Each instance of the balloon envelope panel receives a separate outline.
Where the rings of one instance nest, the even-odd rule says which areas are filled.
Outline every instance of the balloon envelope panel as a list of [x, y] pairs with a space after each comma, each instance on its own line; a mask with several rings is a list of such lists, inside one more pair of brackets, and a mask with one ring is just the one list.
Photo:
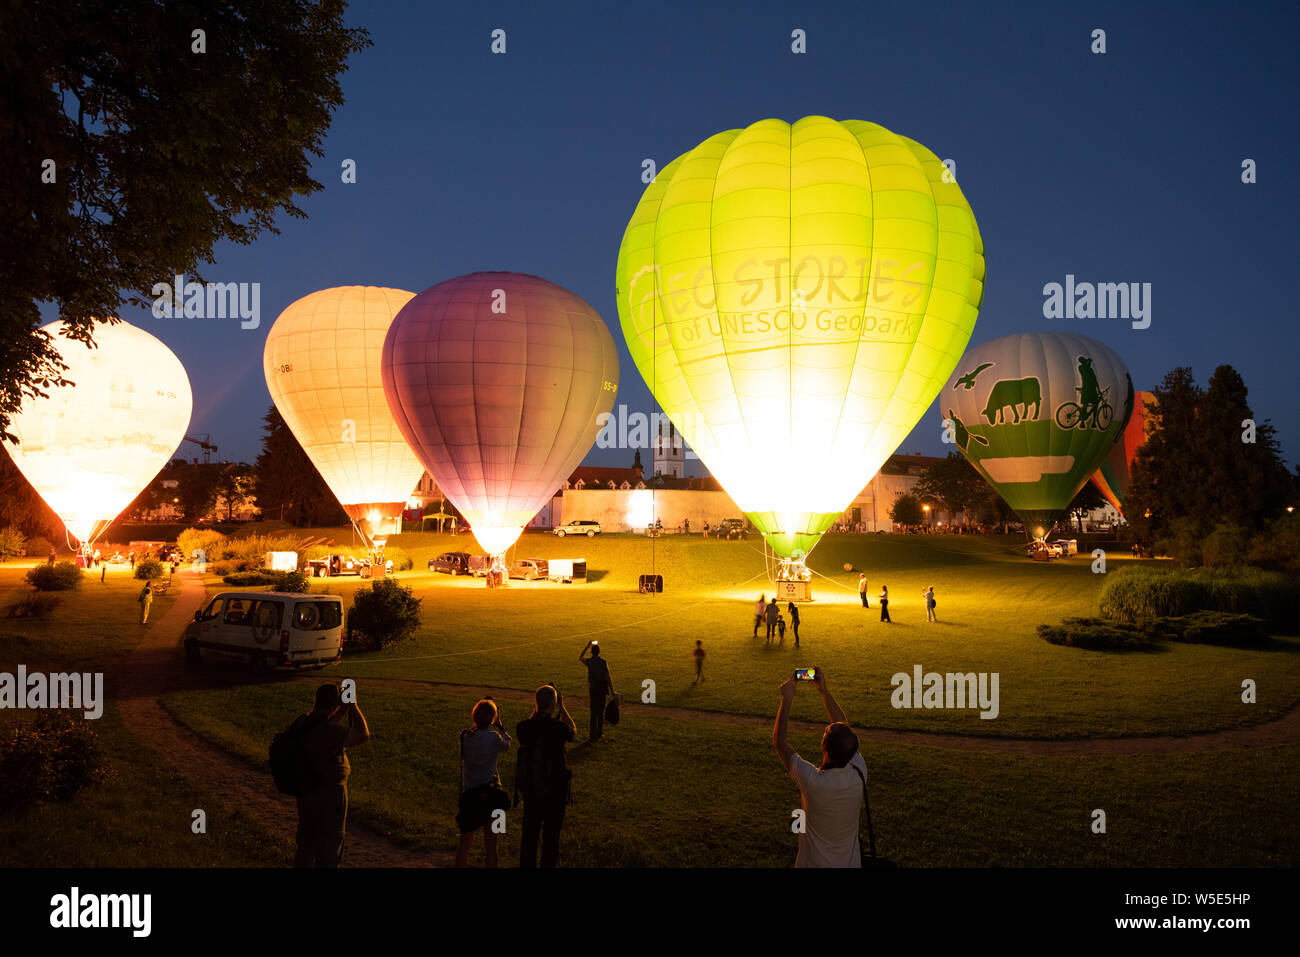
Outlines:
[[1145, 441], [1153, 422], [1147, 407], [1157, 403], [1155, 394], [1145, 391], [1138, 391], [1131, 419], [1118, 440], [1092, 479], [1113, 507], [1122, 514], [1124, 500], [1131, 483], [1130, 468], [1137, 451]]
[[88, 542], [136, 498], [174, 454], [188, 427], [192, 410], [191, 386], [182, 364], [167, 346], [145, 331], [125, 322], [95, 326], [93, 350], [63, 335], [61, 321], [43, 327], [53, 338], [67, 370], [61, 374], [75, 385], [64, 388], [50, 387], [46, 399], [27, 398], [9, 426], [20, 444], [4, 443], [17, 466], [77, 540]]
[[444, 281], [419, 294], [399, 313], [386, 339], [382, 363], [385, 392], [402, 433], [442, 490], [468, 520], [479, 543], [491, 555], [501, 554], [515, 541], [524, 527], [578, 466], [599, 434], [598, 418], [612, 409], [617, 386], [618, 360], [612, 337], [600, 315], [577, 295], [538, 277], [506, 272], [482, 272]]
[[385, 336], [396, 315], [414, 293], [388, 288], [351, 286], [319, 290], [294, 302], [277, 318], [268, 335], [264, 353], [264, 373], [274, 404], [343, 507], [369, 536], [400, 531], [400, 514], [424, 470], [401, 434], [385, 399], [380, 366]]
[[1032, 332], [1003, 337], [968, 349], [940, 396], [940, 413], [953, 422], [956, 444], [971, 463], [1025, 521], [1027, 531], [1042, 536], [1108, 454], [1131, 416], [1135, 395], [1126, 365], [1112, 349], [1090, 338], [1076, 334]]
[[871, 123], [810, 116], [791, 124], [773, 119], [717, 134], [666, 166], [644, 192], [625, 233], [617, 264], [617, 298], [622, 329], [635, 363], [667, 415], [780, 556], [809, 551], [921, 417], [969, 340], [982, 298], [985, 267], [982, 241], [970, 207], [936, 156], [920, 144]]

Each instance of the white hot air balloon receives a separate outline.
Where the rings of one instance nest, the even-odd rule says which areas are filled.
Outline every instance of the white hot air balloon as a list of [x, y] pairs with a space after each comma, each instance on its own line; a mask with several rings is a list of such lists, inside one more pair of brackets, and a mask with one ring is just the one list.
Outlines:
[[276, 407], [357, 528], [370, 545], [400, 530], [401, 514], [424, 469], [409, 447], [390, 412], [383, 388], [380, 361], [386, 334], [395, 316], [415, 294], [390, 288], [350, 286], [320, 290], [295, 301], [280, 314], [269, 332], [264, 351], [264, 376]]
[[64, 336], [61, 321], [42, 327], [51, 334], [67, 370], [61, 374], [74, 385], [49, 388], [47, 398], [27, 398], [8, 429], [19, 439], [18, 444], [3, 443], [19, 469], [65, 525], [69, 534], [83, 545], [91, 544], [149, 483], [173, 455], [188, 429], [193, 404], [190, 384], [182, 364], [166, 345], [145, 331], [123, 321], [95, 326], [93, 348]]

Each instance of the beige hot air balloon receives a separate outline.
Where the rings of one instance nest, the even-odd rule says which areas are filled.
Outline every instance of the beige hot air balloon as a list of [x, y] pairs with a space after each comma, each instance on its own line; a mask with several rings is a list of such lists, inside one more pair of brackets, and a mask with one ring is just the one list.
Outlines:
[[167, 346], [145, 331], [123, 321], [94, 327], [95, 349], [65, 336], [60, 321], [42, 327], [51, 336], [67, 369], [61, 374], [74, 385], [49, 388], [46, 398], [27, 398], [8, 429], [19, 439], [19, 444], [3, 443], [19, 469], [65, 525], [70, 536], [85, 546], [93, 542], [169, 461], [186, 433], [192, 410], [192, 392], [183, 365]]
[[373, 546], [388, 535], [400, 531], [401, 514], [424, 469], [407, 445], [389, 410], [379, 367], [386, 333], [398, 311], [413, 297], [413, 293], [389, 288], [350, 286], [320, 290], [295, 301], [279, 316], [269, 332], [264, 352], [264, 376], [276, 407], [361, 534]]

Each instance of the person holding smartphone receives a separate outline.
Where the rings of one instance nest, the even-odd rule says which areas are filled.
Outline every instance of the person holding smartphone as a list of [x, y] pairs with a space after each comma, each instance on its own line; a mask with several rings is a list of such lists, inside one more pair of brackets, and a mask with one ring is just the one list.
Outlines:
[[[773, 730], [773, 746], [783, 766], [800, 789], [804, 829], [799, 835], [795, 867], [861, 867], [861, 847], [859, 835], [859, 817], [864, 795], [867, 767], [859, 751], [859, 741], [842, 711], [829, 692], [823, 668], [799, 669], [780, 686], [781, 699]], [[802, 681], [811, 681], [821, 696], [829, 721], [821, 740], [821, 764], [817, 768], [800, 757], [788, 743], [789, 716], [797, 688]]]
[[510, 748], [511, 738], [501, 725], [498, 708], [490, 696], [477, 702], [472, 711], [472, 727], [460, 733], [461, 772], [461, 788], [456, 819], [461, 835], [454, 866], [466, 868], [475, 833], [483, 831], [486, 867], [498, 866], [497, 835], [491, 828], [496, 810], [508, 810], [511, 802], [499, 778], [498, 757]]
[[523, 832], [520, 847], [520, 868], [536, 868], [539, 837], [541, 841], [541, 868], [555, 867], [558, 863], [559, 838], [569, 797], [571, 774], [565, 760], [565, 746], [575, 738], [575, 724], [564, 705], [563, 697], [551, 682], [537, 689], [535, 696], [536, 707], [532, 715], [517, 725], [516, 738], [519, 744], [516, 773], [516, 796], [522, 795], [524, 803]]
[[[593, 743], [600, 740], [603, 734], [604, 714], [607, 695], [614, 694], [612, 678], [608, 664], [601, 656], [599, 643], [592, 639], [580, 653], [579, 660], [587, 669], [590, 707], [589, 741]], [[589, 651], [591, 658], [585, 657]]]

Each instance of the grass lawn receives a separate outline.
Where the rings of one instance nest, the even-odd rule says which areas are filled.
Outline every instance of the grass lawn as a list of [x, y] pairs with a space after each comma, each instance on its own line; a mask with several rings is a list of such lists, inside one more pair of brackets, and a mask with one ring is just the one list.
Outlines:
[[[861, 726], [1044, 738], [1188, 732], [1265, 722], [1300, 700], [1300, 639], [1282, 638], [1263, 652], [1180, 644], [1155, 653], [1104, 653], [1054, 646], [1036, 637], [1036, 624], [1095, 613], [1101, 580], [1085, 557], [1045, 565], [1028, 562], [1016, 537], [831, 536], [813, 554], [815, 602], [802, 606], [802, 650], [752, 638], [752, 603], [768, 586], [759, 543], [626, 535], [564, 540], [530, 532], [516, 549], [518, 557], [586, 557], [592, 572], [587, 585], [515, 582], [506, 590], [422, 570], [430, 556], [451, 549], [478, 551], [471, 540], [427, 533], [394, 539], [416, 560], [416, 569], [397, 576], [424, 600], [424, 624], [415, 638], [383, 653], [350, 656], [321, 676], [355, 677], [376, 737], [354, 753], [354, 818], [432, 852], [453, 847], [458, 731], [482, 687], [527, 689], [553, 679], [565, 690], [580, 730], [587, 721], [578, 653], [588, 638], [599, 637], [620, 692], [640, 697], [646, 680], [654, 681], [658, 704], [771, 717], [778, 684], [794, 667], [821, 665], [852, 722]], [[873, 744], [868, 753], [882, 852], [908, 865], [1291, 865], [1300, 855], [1300, 823], [1294, 814], [1300, 745], [1194, 755], [1046, 758]], [[663, 717], [641, 708], [599, 746], [571, 748], [576, 790], [563, 848], [566, 863], [591, 865], [789, 865], [796, 847], [788, 826], [798, 790], [780, 771], [765, 730], [705, 720]], [[111, 706], [98, 727], [112, 755], [116, 778], [63, 803], [0, 819], [0, 862], [154, 865], [284, 864], [288, 850], [242, 813], [230, 814], [139, 746]], [[111, 569], [104, 585], [91, 576], [45, 621], [0, 618], [0, 670], [103, 670], [111, 698], [118, 667], [140, 638], [138, 584], [125, 569]], [[182, 722], [229, 752], [262, 766], [271, 736], [306, 706], [312, 684], [279, 680], [251, 683], [237, 670], [202, 689], [173, 692], [163, 703]], [[928, 671], [998, 672], [1001, 714], [982, 721], [976, 711], [894, 710], [889, 676], [918, 664]], [[0, 564], [0, 610], [26, 593], [25, 564]], [[464, 685], [464, 694], [408, 691], [366, 682], [371, 676]], [[707, 682], [694, 687], [690, 653], [697, 637], [705, 642]], [[636, 576], [653, 570], [666, 578], [664, 595], [637, 595]], [[927, 625], [919, 592], [935, 585], [940, 623]], [[315, 584], [348, 597], [367, 583], [344, 578]], [[872, 608], [862, 610], [855, 589], [859, 567], [868, 571]], [[876, 595], [889, 584], [894, 625], [880, 624]], [[794, 717], [822, 721], [813, 696], [800, 695]], [[208, 810], [210, 836], [189, 834], [190, 811]], [[1089, 828], [1093, 808], [1106, 810], [1110, 833], [1094, 836]], [[1259, 704], [1240, 703], [1242, 679], [1258, 682]], [[504, 703], [508, 727], [527, 715], [522, 703]], [[161, 620], [174, 598], [155, 600], [152, 616]], [[516, 834], [507, 834], [503, 860], [514, 859]], [[513, 756], [502, 766], [508, 787], [513, 778]], [[228, 587], [208, 575], [208, 592]], [[811, 752], [816, 737], [795, 744]]]
[[[146, 749], [125, 728], [111, 700], [117, 669], [138, 641], [142, 632], [136, 598], [143, 585], [124, 567], [109, 567], [103, 584], [88, 572], [79, 589], [53, 593], [63, 600], [46, 621], [0, 618], [0, 670], [12, 672], [21, 663], [31, 671], [104, 672], [108, 705], [94, 726], [109, 757], [109, 781], [83, 790], [66, 801], [36, 806], [22, 813], [0, 814], [0, 866], [254, 866], [280, 862], [273, 856], [293, 853], [243, 812], [225, 811], [217, 797], [196, 788]], [[0, 564], [0, 611], [32, 591], [22, 578], [32, 562]], [[207, 815], [208, 834], [196, 835], [191, 832], [192, 810], [203, 809]], [[176, 599], [173, 593], [154, 600], [150, 619], [159, 620]], [[10, 722], [24, 720], [29, 712], [0, 711], [0, 735]]]
[[[1300, 850], [1300, 820], [1294, 814], [1300, 747], [1291, 746], [1228, 754], [1090, 759], [993, 756], [916, 747], [870, 745], [867, 756], [880, 852], [908, 866], [1240, 866], [1293, 865]], [[800, 795], [775, 758], [768, 731], [706, 722], [638, 716], [625, 719], [599, 746], [569, 746], [575, 793], [562, 843], [562, 863], [572, 866], [789, 866], [797, 842], [789, 826]], [[353, 817], [420, 848], [448, 850], [455, 846], [457, 730], [467, 724], [474, 696], [402, 694], [364, 688], [360, 698], [374, 737], [352, 752], [351, 800]], [[168, 696], [164, 705], [184, 723], [249, 762], [265, 766], [266, 742], [309, 701], [310, 684], [284, 681]], [[511, 811], [502, 849], [503, 865], [517, 863], [519, 815]], [[524, 705], [510, 701], [502, 706], [508, 731], [527, 714]], [[817, 736], [797, 733], [793, 742], [805, 755], [817, 748]], [[1107, 834], [1090, 832], [1092, 810], [1107, 812]], [[502, 780], [513, 787], [514, 752], [502, 758]], [[586, 709], [570, 706], [580, 730], [585, 725]]]
[[[458, 684], [529, 689], [550, 680], [569, 690], [580, 690], [585, 673], [575, 658], [588, 637], [599, 639], [620, 692], [641, 696], [644, 681], [654, 681], [658, 704], [766, 716], [774, 707], [776, 686], [794, 667], [824, 667], [843, 706], [855, 721], [884, 728], [1035, 737], [1186, 733], [1260, 722], [1276, 716], [1300, 699], [1300, 641], [1283, 638], [1266, 652], [1179, 644], [1150, 652], [1120, 654], [1054, 646], [1036, 636], [1035, 626], [1069, 616], [1095, 615], [1102, 576], [1091, 573], [1087, 556], [1042, 566], [1024, 557], [1018, 536], [828, 536], [813, 554], [815, 601], [801, 607], [801, 649], [795, 652], [791, 632], [782, 647], [752, 637], [752, 603], [768, 586], [759, 544], [670, 536], [656, 541], [629, 535], [564, 540], [529, 532], [515, 549], [519, 557], [587, 557], [594, 579], [585, 585], [514, 582], [509, 589], [487, 589], [482, 580], [421, 572], [430, 556], [446, 549], [478, 549], [467, 538], [427, 533], [393, 539], [415, 558], [417, 569], [397, 576], [424, 600], [425, 624], [415, 638], [383, 653], [354, 656], [344, 664], [348, 675], [402, 677]], [[999, 673], [1001, 711], [995, 720], [980, 719], [976, 710], [896, 710], [890, 705], [891, 677], [921, 664], [926, 671]], [[649, 596], [636, 593], [637, 574], [652, 568], [665, 576], [665, 594]], [[708, 682], [694, 687], [690, 653], [697, 638], [704, 641]], [[927, 624], [919, 592], [934, 583], [940, 623]], [[349, 596], [366, 582], [341, 577], [316, 586]], [[890, 586], [892, 624], [880, 623], [877, 597], [881, 583]], [[856, 568], [868, 571], [871, 609], [859, 606]], [[1241, 703], [1241, 681], [1249, 677], [1258, 683], [1258, 704]], [[818, 717], [798, 705], [795, 717]], [[209, 590], [226, 587], [209, 575]], [[1130, 558], [1110, 559], [1111, 570]]]

